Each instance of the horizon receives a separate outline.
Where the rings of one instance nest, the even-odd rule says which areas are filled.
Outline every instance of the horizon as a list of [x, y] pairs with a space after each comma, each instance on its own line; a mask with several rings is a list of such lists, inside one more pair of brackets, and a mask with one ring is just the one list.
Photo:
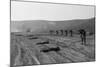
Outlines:
[[75, 19], [63, 20], [51, 20], [41, 19], [29, 20], [11, 20], [11, 22], [14, 21], [65, 21], [78, 20], [86, 20], [91, 19], [95, 19], [97, 17], [93, 16], [95, 17], [86, 18], [78, 19], [79, 18]]

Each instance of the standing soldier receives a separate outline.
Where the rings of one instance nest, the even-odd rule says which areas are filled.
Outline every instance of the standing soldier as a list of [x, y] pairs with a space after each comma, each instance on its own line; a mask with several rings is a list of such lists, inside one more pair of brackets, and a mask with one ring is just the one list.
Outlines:
[[68, 31], [66, 29], [65, 31], [65, 35], [67, 36], [68, 35]]
[[72, 30], [68, 31], [70, 32], [70, 36], [73, 37], [73, 31]]
[[59, 31], [57, 29], [56, 32], [57, 36], [59, 33]]
[[62, 36], [63, 34], [63, 30], [60, 30], [61, 34]]
[[83, 44], [86, 45], [86, 31], [84, 29], [80, 29], [79, 31], [82, 43], [83, 46]]

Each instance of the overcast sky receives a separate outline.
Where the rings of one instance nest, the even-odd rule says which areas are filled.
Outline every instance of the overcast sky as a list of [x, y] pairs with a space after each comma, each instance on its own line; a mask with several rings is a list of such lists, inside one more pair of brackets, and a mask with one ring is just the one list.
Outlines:
[[11, 4], [11, 20], [15, 21], [28, 20], [54, 20], [52, 21], [60, 20], [64, 20], [79, 19], [83, 19], [90, 18], [94, 17], [94, 13], [95, 7], [93, 6], [89, 6], [75, 5], [70, 5], [56, 4], [41, 3], [29, 2], [24, 2], [16, 1], [12, 1]]

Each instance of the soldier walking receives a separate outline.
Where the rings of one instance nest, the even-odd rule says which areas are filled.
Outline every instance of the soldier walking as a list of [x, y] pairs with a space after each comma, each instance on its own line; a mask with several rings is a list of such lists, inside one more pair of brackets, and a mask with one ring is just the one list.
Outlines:
[[81, 40], [82, 42], [82, 46], [83, 44], [86, 45], [86, 31], [84, 29], [80, 29], [79, 31]]

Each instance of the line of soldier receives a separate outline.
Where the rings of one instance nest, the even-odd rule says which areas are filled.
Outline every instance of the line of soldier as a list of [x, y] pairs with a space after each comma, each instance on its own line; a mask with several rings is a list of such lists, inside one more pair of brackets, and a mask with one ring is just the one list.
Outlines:
[[[73, 30], [55, 30], [57, 31], [50, 30], [50, 34], [54, 34], [55, 31], [56, 35], [63, 35], [68, 36], [68, 33], [72, 38], [73, 36], [73, 32], [74, 34]], [[79, 32], [82, 44], [86, 44], [86, 31], [84, 29], [81, 29], [77, 31]]]
[[68, 36], [68, 33], [72, 38], [73, 34], [73, 30], [68, 30], [70, 31], [66, 30], [54, 30], [56, 31], [51, 30], [48, 32], [51, 32], [49, 33], [53, 35], [55, 33], [57, 35], [63, 35]]
[[[54, 30], [56, 31], [52, 30], [49, 31], [52, 36], [55, 32], [56, 34], [57, 35], [63, 35], [68, 36], [69, 34], [72, 38], [73, 36], [73, 32], [74, 34], [73, 30], [64, 30], [60, 29], [62, 30]], [[86, 44], [86, 31], [84, 29], [81, 29], [77, 31], [79, 32], [82, 44]], [[32, 30], [28, 29], [27, 32], [30, 32]]]

